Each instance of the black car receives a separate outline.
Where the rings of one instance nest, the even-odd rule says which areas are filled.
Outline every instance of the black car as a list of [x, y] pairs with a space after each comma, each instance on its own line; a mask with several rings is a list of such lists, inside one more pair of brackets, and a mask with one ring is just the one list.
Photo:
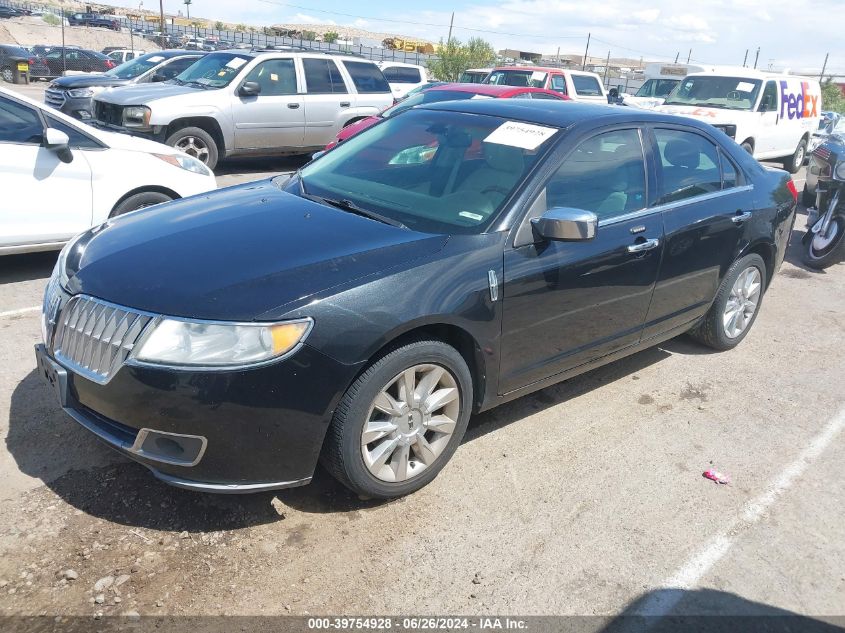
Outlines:
[[30, 78], [34, 79], [47, 77], [50, 71], [43, 58], [36, 53], [20, 46], [12, 45], [0, 45], [0, 77], [7, 82], [13, 82], [16, 70], [26, 70]]
[[0, 19], [9, 18], [22, 17], [26, 15], [22, 10], [16, 9], [12, 7], [4, 6], [0, 6]]
[[73, 47], [59, 47], [52, 48], [42, 59], [47, 66], [49, 71], [48, 78], [54, 78], [62, 76], [65, 71], [98, 72], [106, 72], [118, 66], [115, 61], [103, 54], [92, 50]]
[[471, 415], [687, 332], [714, 349], [729, 350], [745, 338], [758, 314], [763, 294], [782, 261], [795, 215], [796, 193], [786, 172], [764, 168], [717, 129], [692, 120], [639, 110], [560, 102], [488, 99], [422, 105], [375, 125], [289, 176], [242, 185], [132, 213], [85, 232], [62, 252], [44, 298], [44, 344], [37, 348], [38, 365], [70, 415], [95, 435], [171, 484], [201, 491], [247, 492], [309, 483], [318, 459], [344, 484], [364, 495], [383, 499], [413, 492], [432, 480], [458, 447]]
[[118, 21], [95, 13], [78, 13], [67, 16], [68, 23], [72, 26], [84, 26], [104, 28], [112, 30], [119, 31], [121, 27]]
[[181, 50], [168, 50], [146, 54], [113, 68], [102, 74], [73, 75], [54, 79], [45, 92], [45, 103], [77, 119], [86, 120], [93, 118], [93, 96], [103, 89], [136, 83], [150, 83], [166, 81], [172, 79], [201, 58], [203, 53]]

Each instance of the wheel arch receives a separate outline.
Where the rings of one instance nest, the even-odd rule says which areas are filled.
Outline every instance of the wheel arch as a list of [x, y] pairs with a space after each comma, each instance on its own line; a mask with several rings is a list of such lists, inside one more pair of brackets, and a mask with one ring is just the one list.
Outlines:
[[181, 117], [168, 124], [165, 138], [169, 138], [173, 134], [181, 129], [188, 127], [197, 127], [204, 130], [210, 134], [217, 145], [219, 159], [224, 158], [226, 153], [226, 144], [222, 129], [218, 121], [214, 117], [206, 116], [199, 116], [195, 117]]
[[745, 248], [737, 260], [750, 254], [757, 254], [762, 258], [766, 267], [766, 278], [765, 283], [767, 289], [770, 284], [775, 273], [776, 249], [775, 245], [764, 240], [760, 240], [750, 244]]
[[126, 193], [115, 202], [110, 209], [108, 217], [113, 217], [116, 210], [123, 202], [132, 196], [142, 193], [154, 192], [155, 193], [161, 193], [169, 196], [173, 201], [182, 197], [176, 192], [168, 188], [158, 185], [143, 185], [145, 186], [138, 187]]

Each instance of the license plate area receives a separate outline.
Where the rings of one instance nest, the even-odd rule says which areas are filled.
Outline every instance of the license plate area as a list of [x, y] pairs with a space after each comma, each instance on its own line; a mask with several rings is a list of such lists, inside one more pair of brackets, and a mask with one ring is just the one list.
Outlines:
[[18, 72], [19, 71], [25, 72], [29, 70], [29, 66], [28, 63], [23, 62], [19, 62], [17, 65]]
[[67, 371], [47, 355], [46, 350], [43, 345], [37, 345], [35, 349], [37, 366], [38, 373], [52, 389], [61, 407], [66, 407], [68, 400], [68, 378]]

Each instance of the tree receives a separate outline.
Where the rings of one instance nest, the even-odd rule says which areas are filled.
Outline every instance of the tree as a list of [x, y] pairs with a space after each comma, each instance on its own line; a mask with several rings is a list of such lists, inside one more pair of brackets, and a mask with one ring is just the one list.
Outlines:
[[828, 80], [822, 83], [822, 106], [825, 111], [832, 111], [845, 114], [845, 97], [840, 86], [832, 81], [832, 78], [828, 78]]
[[247, 29], [246, 25], [241, 23], [240, 23], [235, 26], [235, 31], [242, 32], [246, 31]]
[[219, 20], [215, 22], [214, 29], [218, 31], [222, 31], [225, 30], [225, 26], [223, 22]]
[[476, 67], [484, 67], [493, 63], [495, 59], [495, 51], [489, 43], [480, 38], [471, 38], [464, 46], [459, 40], [452, 38], [445, 45], [441, 39], [437, 49], [438, 58], [428, 61], [427, 66], [432, 76], [444, 81], [458, 81], [461, 74], [469, 68]]
[[334, 31], [328, 31], [323, 36], [323, 41], [327, 43], [335, 43], [339, 38], [339, 34]]
[[316, 40], [317, 35], [315, 31], [311, 30], [306, 30], [301, 32], [301, 39], [313, 41]]

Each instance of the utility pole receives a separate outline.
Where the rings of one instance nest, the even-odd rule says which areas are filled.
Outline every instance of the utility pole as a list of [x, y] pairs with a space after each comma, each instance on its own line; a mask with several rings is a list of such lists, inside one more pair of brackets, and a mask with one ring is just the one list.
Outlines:
[[823, 79], [827, 64], [828, 63], [829, 53], [826, 53], [825, 59], [823, 65], [819, 78], [820, 81], [823, 81]]
[[160, 0], [160, 30], [162, 34], [163, 35], [166, 31], [165, 20], [163, 8], [163, 0]]
[[679, 50], [676, 54], [676, 59], [675, 57], [674, 63], [678, 63], [680, 53]]
[[692, 50], [691, 48], [689, 51], [687, 62], [688, 65], [690, 63]]
[[585, 70], [587, 62], [588, 54], [590, 43], [591, 34], [589, 32], [588, 35], [586, 47], [582, 65], [582, 70]]
[[184, 0], [184, 4], [186, 5], [187, 19], [190, 19], [190, 5], [192, 4], [192, 0]]
[[62, 46], [62, 54], [63, 76], [67, 70], [66, 65], [66, 60], [65, 37], [65, 17], [64, 10], [62, 7], [61, 12], [61, 24]]
[[559, 66], [560, 64], [560, 46], [558, 46], [557, 50], [556, 59]]
[[759, 58], [760, 48], [759, 46], [756, 52], [754, 65], [754, 69], [757, 69], [758, 60]]
[[748, 57], [749, 49], [746, 49], [744, 60], [742, 66], [745, 67], [747, 66], [747, 59]]
[[447, 41], [447, 47], [450, 43], [452, 38], [452, 34], [454, 18], [454, 12], [452, 12], [451, 16], [449, 29]]
[[606, 89], [607, 85], [607, 77], [609, 69], [609, 64], [611, 51], [609, 49], [607, 56], [607, 58], [604, 71], [603, 83]]

